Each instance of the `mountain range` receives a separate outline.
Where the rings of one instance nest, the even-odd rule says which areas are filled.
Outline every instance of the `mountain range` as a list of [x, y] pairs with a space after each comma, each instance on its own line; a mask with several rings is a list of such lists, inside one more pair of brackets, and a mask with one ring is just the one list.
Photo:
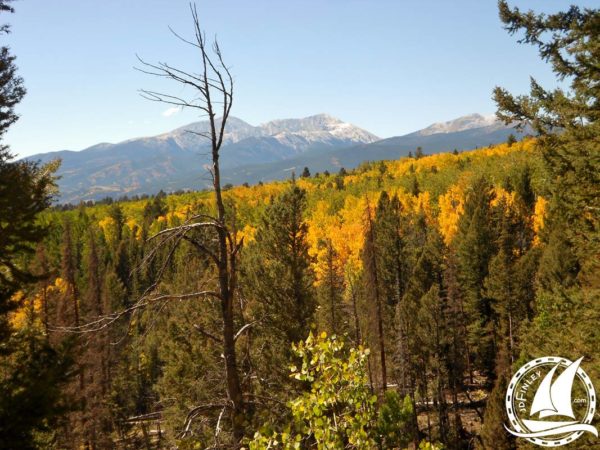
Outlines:
[[[224, 183], [237, 184], [288, 178], [293, 170], [298, 173], [306, 166], [313, 172], [328, 170], [335, 171], [342, 167], [350, 169], [367, 160], [396, 159], [420, 147], [428, 154], [461, 149], [469, 149], [505, 141], [514, 129], [501, 123], [492, 116], [473, 114], [446, 122], [436, 123], [426, 128], [403, 136], [381, 139], [368, 131], [325, 114], [320, 114], [300, 119], [275, 120], [258, 126], [253, 126], [235, 117], [229, 117], [221, 151], [221, 164]], [[194, 123], [157, 136], [132, 139], [115, 144], [101, 143], [80, 151], [65, 150], [34, 155], [26, 158], [44, 163], [57, 158], [61, 159], [59, 186], [61, 203], [74, 203], [84, 200], [97, 200], [109, 196], [117, 198], [124, 195], [151, 194], [159, 191], [196, 190], [210, 187], [210, 178], [207, 171], [209, 160], [209, 142], [199, 134], [208, 131], [208, 121]]]

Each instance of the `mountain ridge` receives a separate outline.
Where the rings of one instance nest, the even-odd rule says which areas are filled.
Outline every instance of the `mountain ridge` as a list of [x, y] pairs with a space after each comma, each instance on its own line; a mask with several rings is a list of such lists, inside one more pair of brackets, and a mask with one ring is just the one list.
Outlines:
[[502, 128], [503, 124], [496, 118], [495, 114], [485, 115], [477, 113], [473, 113], [452, 120], [434, 123], [423, 129], [415, 132], [423, 136], [435, 134], [458, 132], [472, 129], [490, 127]]
[[[224, 182], [236, 184], [286, 178], [292, 170], [300, 171], [305, 165], [313, 171], [334, 170], [340, 167], [350, 169], [367, 160], [395, 159], [420, 146], [430, 153], [450, 151], [454, 148], [467, 149], [503, 141], [513, 130], [488, 116], [472, 114], [449, 121], [435, 123], [423, 129], [405, 135], [382, 139], [368, 131], [326, 114], [317, 114], [299, 119], [278, 119], [254, 126], [234, 116], [229, 118], [221, 152], [221, 164]], [[155, 193], [159, 191], [194, 190], [210, 187], [205, 169], [210, 163], [208, 156], [209, 141], [197, 134], [208, 131], [208, 121], [192, 123], [155, 136], [134, 138], [116, 143], [100, 143], [80, 151], [64, 150], [34, 155], [24, 159], [46, 162], [59, 157], [63, 160], [59, 173], [60, 202], [77, 202], [83, 200], [97, 200], [103, 197]]]

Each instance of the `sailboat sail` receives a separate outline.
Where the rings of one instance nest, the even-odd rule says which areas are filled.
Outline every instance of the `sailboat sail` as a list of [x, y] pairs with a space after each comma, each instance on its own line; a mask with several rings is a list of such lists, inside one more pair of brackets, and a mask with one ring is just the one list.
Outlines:
[[539, 412], [539, 417], [542, 418], [550, 416], [560, 415], [575, 418], [572, 410], [571, 401], [571, 396], [572, 386], [578, 369], [583, 357], [570, 364], [558, 377], [552, 384], [552, 379], [559, 365], [558, 363], [545, 377], [540, 384], [533, 400], [530, 415], [532, 416]]
[[[558, 365], [550, 370], [540, 384], [532, 402], [530, 416], [532, 416], [539, 412], [550, 412], [550, 415], [556, 411], [556, 410], [552, 402], [551, 391], [552, 380], [558, 366]], [[541, 413], [539, 417], [543, 417]]]

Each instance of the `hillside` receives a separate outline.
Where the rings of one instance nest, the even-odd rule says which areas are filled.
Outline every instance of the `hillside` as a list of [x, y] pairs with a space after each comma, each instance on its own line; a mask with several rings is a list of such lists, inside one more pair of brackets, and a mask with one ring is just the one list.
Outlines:
[[[296, 183], [308, 192], [307, 218], [310, 217], [317, 203], [324, 200], [335, 209], [346, 202], [348, 197], [371, 197], [373, 202], [382, 190], [408, 194], [414, 189], [415, 181], [418, 186], [420, 199], [426, 196], [430, 212], [435, 215], [438, 208], [438, 197], [459, 185], [464, 186], [479, 176], [486, 176], [499, 188], [506, 177], [526, 167], [534, 168], [541, 164], [534, 149], [534, 140], [526, 139], [510, 147], [504, 144], [468, 151], [462, 151], [457, 154], [441, 153], [417, 159], [408, 157], [398, 159], [368, 162], [342, 176], [333, 171], [330, 175], [319, 174], [308, 178], [296, 177]], [[227, 190], [225, 195], [236, 204], [240, 226], [256, 226], [255, 220], [270, 197], [282, 191], [291, 181], [287, 180], [267, 182], [247, 187], [239, 185]], [[169, 213], [158, 220], [168, 223], [176, 217], [183, 218], [185, 211], [212, 205], [212, 193], [208, 190], [178, 194], [169, 194], [163, 198]], [[128, 201], [118, 203], [125, 213], [130, 228], [136, 223], [141, 225], [144, 207], [151, 199]], [[105, 217], [110, 206], [100, 204], [84, 208], [88, 213], [100, 220]], [[63, 213], [53, 212], [52, 217], [56, 214], [75, 214], [70, 212]], [[56, 218], [49, 220], [55, 222]]]
[[[313, 172], [325, 171], [336, 172], [342, 167], [349, 169], [355, 168], [363, 162], [395, 159], [415, 152], [416, 147], [421, 147], [426, 154], [434, 154], [452, 151], [456, 149], [468, 150], [505, 142], [510, 134], [520, 136], [512, 127], [504, 125], [497, 121], [475, 114], [447, 122], [433, 124], [425, 129], [401, 136], [384, 139], [372, 143], [325, 151], [309, 151], [286, 160], [263, 164], [251, 164], [225, 171], [225, 179], [232, 184], [251, 183], [288, 178], [293, 170], [300, 174], [305, 166]], [[531, 130], [526, 128], [523, 133], [530, 134]]]
[[[343, 335], [348, 341], [377, 350], [377, 334], [371, 326], [375, 321], [369, 278], [370, 227], [375, 226], [378, 252], [395, 247], [383, 244], [384, 222], [395, 216], [402, 231], [393, 231], [405, 255], [400, 261], [407, 276], [399, 302], [395, 293], [386, 291], [385, 315], [393, 321], [419, 313], [420, 320], [410, 322], [409, 342], [420, 349], [436, 344], [423, 340], [421, 326], [434, 326], [419, 303], [420, 294], [413, 298], [409, 286], [428, 282], [430, 275], [418, 271], [423, 264], [439, 266], [442, 256], [454, 259], [457, 246], [465, 242], [464, 223], [473, 202], [484, 192], [485, 206], [490, 212], [485, 226], [497, 233], [503, 222], [497, 217], [512, 217], [534, 253], [544, 221], [545, 201], [538, 193], [543, 191], [544, 181], [535, 142], [530, 139], [510, 145], [504, 144], [472, 151], [367, 163], [348, 173], [315, 176], [228, 189], [224, 194], [238, 243], [244, 242], [239, 258], [243, 304], [236, 316], [241, 324], [261, 320], [265, 297], [276, 292], [278, 327], [295, 327], [299, 322], [292, 309], [282, 309], [280, 303], [287, 301], [288, 269], [279, 272], [279, 265], [292, 263], [281, 254], [297, 251], [304, 265], [301, 273], [307, 283], [306, 294], [318, 304], [313, 320], [316, 329]], [[29, 310], [46, 311], [42, 322], [57, 323], [71, 314], [68, 274], [62, 261], [70, 253], [78, 274], [74, 281], [84, 320], [90, 320], [94, 310], [88, 299], [111, 299], [103, 311], [115, 314], [145, 298], [149, 306], [118, 321], [106, 331], [117, 344], [108, 358], [122, 365], [115, 367], [113, 388], [125, 404], [142, 404], [149, 422], [127, 422], [124, 442], [135, 442], [144, 426], [168, 428], [184, 423], [189, 406], [172, 402], [167, 399], [196, 392], [194, 404], [206, 396], [219, 396], [221, 382], [202, 378], [218, 372], [211, 355], [218, 330], [211, 311], [215, 304], [208, 302], [182, 301], [153, 303], [155, 298], [168, 298], [168, 293], [185, 292], [211, 284], [214, 276], [191, 246], [182, 246], [176, 253], [156, 292], [147, 297], [143, 294], [162, 265], [158, 259], [172, 252], [165, 249], [158, 253], [151, 235], [213, 213], [214, 201], [211, 191], [162, 196], [141, 200], [49, 211], [42, 218], [51, 228], [42, 251], [45, 264], [55, 274], [41, 292], [27, 293], [26, 307], [12, 318], [14, 325], [24, 324]], [[449, 405], [456, 401], [465, 435], [474, 437], [482, 426], [477, 414], [491, 389], [482, 367], [478, 369], [473, 382], [461, 384], [454, 400], [449, 392], [444, 399]], [[423, 393], [417, 398], [420, 423], [438, 420]], [[276, 358], [248, 372], [269, 380], [278, 373]], [[263, 336], [271, 336], [270, 325], [261, 325], [253, 358], [261, 358]], [[464, 342], [458, 340], [450, 363], [463, 368]], [[372, 359], [372, 381], [377, 387], [382, 383], [377, 359]], [[387, 350], [394, 372], [402, 369], [393, 345]], [[411, 374], [424, 373], [433, 380], [442, 375], [410, 365]], [[445, 312], [434, 320], [469, 321], [471, 316], [447, 316]], [[141, 407], [124, 406], [129, 417], [139, 416]], [[288, 239], [292, 236], [304, 243], [296, 251]], [[143, 387], [143, 393], [128, 388], [130, 380]], [[400, 305], [412, 305], [418, 312], [403, 311]], [[393, 274], [382, 266], [381, 278]], [[194, 233], [195, 239], [207, 239], [203, 232]], [[86, 354], [90, 364], [96, 364], [91, 352]], [[390, 324], [386, 318], [385, 333], [392, 333]], [[162, 374], [153, 379], [146, 370]], [[127, 321], [135, 327], [126, 333]], [[494, 239], [488, 245], [496, 251]], [[95, 274], [102, 274], [96, 286]], [[200, 423], [193, 428], [201, 434]], [[301, 218], [302, 227], [292, 218]], [[424, 263], [423, 258], [438, 258]], [[139, 368], [137, 358], [145, 361]], [[270, 339], [280, 339], [275, 332]]]
[[[109, 196], [116, 197], [127, 195], [156, 193], [160, 190], [168, 191], [201, 189], [208, 185], [210, 179], [205, 167], [208, 163], [208, 141], [201, 135], [209, 130], [207, 121], [190, 124], [157, 136], [132, 139], [115, 144], [101, 144], [79, 151], [65, 151], [45, 153], [31, 156], [29, 160], [46, 162], [59, 157], [62, 161], [59, 184], [61, 196], [60, 201], [76, 203], [81, 200], [96, 200]], [[224, 171], [250, 163], [266, 163], [284, 160], [314, 149], [325, 151], [378, 140], [373, 134], [325, 114], [299, 119], [277, 120], [256, 127], [232, 116], [228, 121], [222, 151], [221, 164]]]

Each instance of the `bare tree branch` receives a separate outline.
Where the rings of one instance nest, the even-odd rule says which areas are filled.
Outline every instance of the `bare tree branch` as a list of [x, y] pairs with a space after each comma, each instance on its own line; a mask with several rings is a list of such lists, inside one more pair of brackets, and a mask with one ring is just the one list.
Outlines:
[[166, 294], [150, 297], [144, 297], [131, 306], [118, 312], [100, 316], [94, 320], [78, 326], [50, 327], [49, 330], [54, 331], [76, 333], [87, 333], [96, 332], [104, 329], [111, 325], [116, 321], [134, 311], [145, 308], [155, 303], [162, 302], [166, 300], [187, 300], [197, 298], [215, 298], [220, 300], [220, 293], [208, 290], [184, 294]]
[[219, 338], [205, 330], [203, 328], [196, 324], [193, 325], [193, 326], [195, 330], [206, 337], [207, 337], [221, 344], [223, 343], [223, 340]]
[[245, 331], [254, 325], [260, 322], [258, 321], [255, 321], [248, 323], [241, 327], [235, 335], [233, 340], [237, 340], [242, 334]]
[[189, 411], [185, 421], [184, 429], [180, 434], [180, 438], [184, 438], [191, 432], [190, 428], [193, 421], [200, 413], [207, 411], [218, 409], [226, 408], [230, 408], [232, 406], [230, 404], [223, 402], [219, 403], [209, 403], [197, 406], [193, 408]]

